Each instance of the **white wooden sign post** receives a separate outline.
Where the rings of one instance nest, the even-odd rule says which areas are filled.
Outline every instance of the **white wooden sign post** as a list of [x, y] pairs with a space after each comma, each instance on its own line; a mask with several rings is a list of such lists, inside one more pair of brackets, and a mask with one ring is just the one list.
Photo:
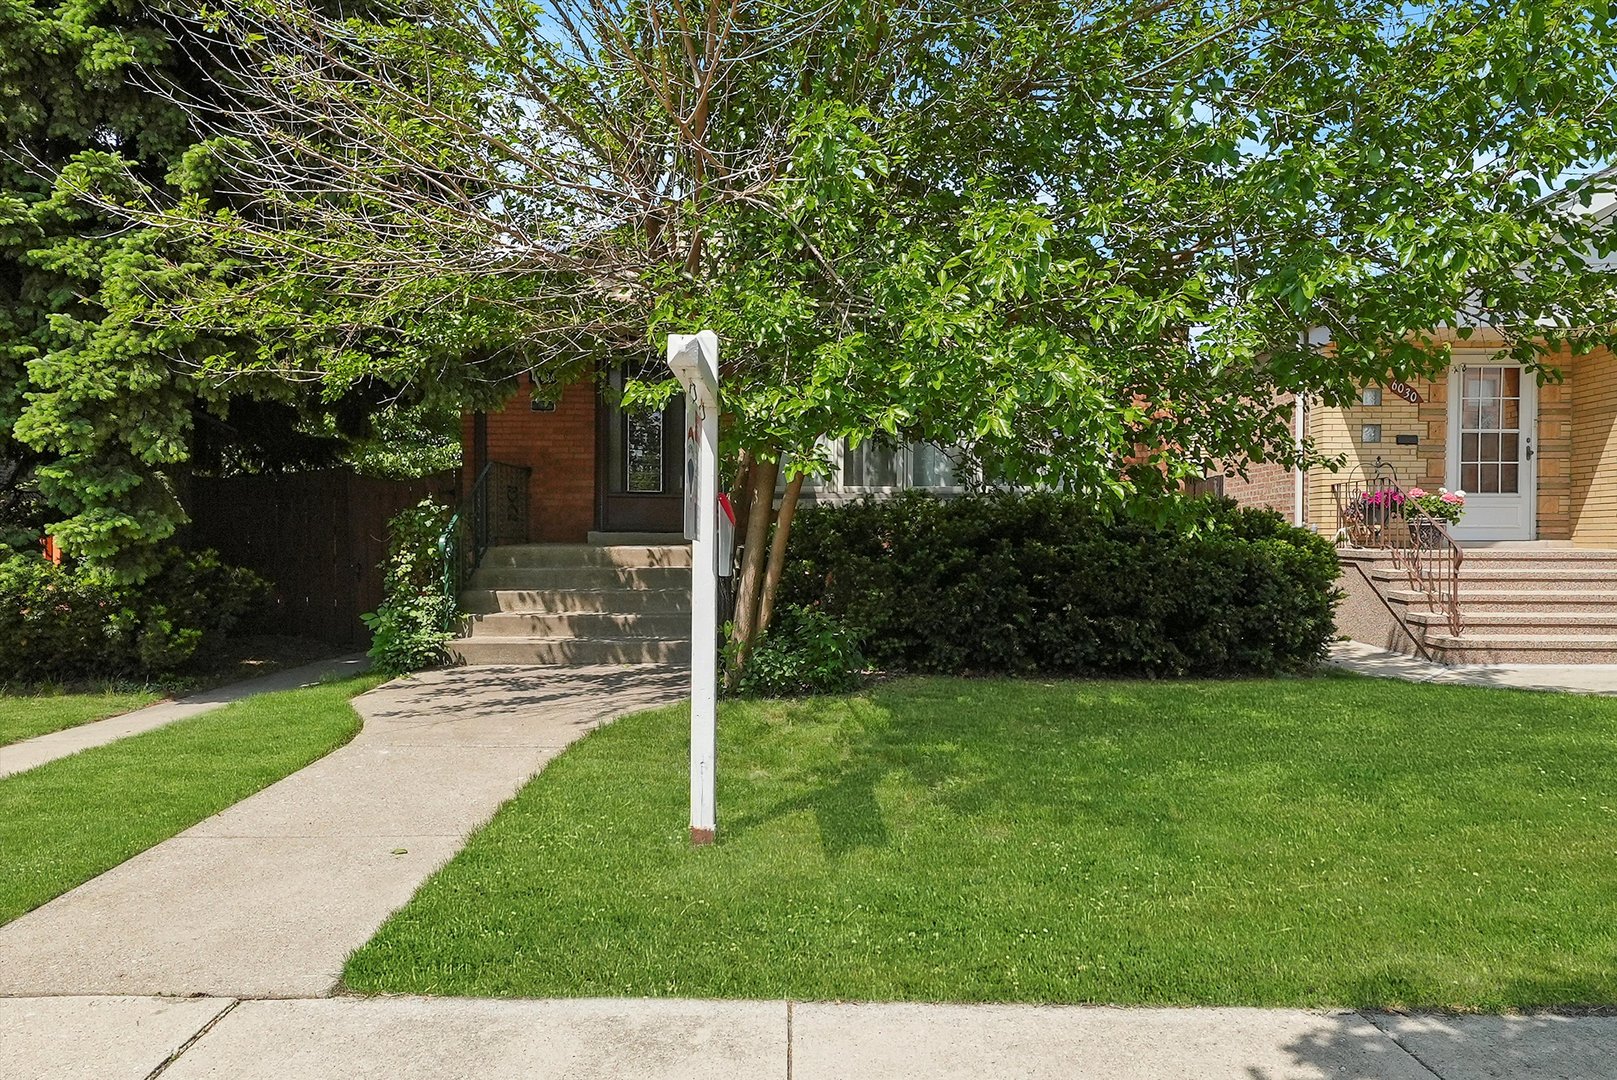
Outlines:
[[691, 335], [669, 335], [667, 364], [686, 390], [685, 536], [692, 542], [691, 735], [690, 842], [707, 845], [716, 839], [715, 771], [716, 765], [718, 476], [718, 338], [711, 330]]

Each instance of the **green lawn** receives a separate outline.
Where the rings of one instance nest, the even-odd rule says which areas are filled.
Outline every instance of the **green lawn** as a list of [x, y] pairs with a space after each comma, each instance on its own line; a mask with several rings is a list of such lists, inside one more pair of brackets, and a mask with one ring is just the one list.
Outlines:
[[0, 694], [0, 746], [109, 717], [148, 705], [160, 699], [162, 695], [154, 690], [136, 690], [101, 692], [53, 692], [49, 690], [22, 694]]
[[301, 768], [348, 741], [361, 725], [348, 699], [382, 680], [368, 676], [311, 688], [258, 696], [137, 736], [61, 759], [0, 781], [0, 925], [16, 917]]
[[99, 720], [148, 705], [169, 697], [182, 697], [215, 687], [310, 663], [335, 655], [337, 650], [323, 642], [281, 635], [240, 635], [224, 641], [181, 671], [158, 678], [150, 685], [108, 683], [101, 685], [0, 685], [0, 746]]
[[720, 714], [720, 844], [697, 851], [685, 846], [687, 720], [679, 707], [635, 715], [587, 736], [528, 786], [349, 961], [345, 981], [356, 991], [473, 995], [670, 995], [762, 998], [1507, 1008], [1617, 1002], [1617, 700], [1420, 685], [1336, 676], [1297, 680], [1173, 683], [904, 680], [850, 698], [725, 704]]

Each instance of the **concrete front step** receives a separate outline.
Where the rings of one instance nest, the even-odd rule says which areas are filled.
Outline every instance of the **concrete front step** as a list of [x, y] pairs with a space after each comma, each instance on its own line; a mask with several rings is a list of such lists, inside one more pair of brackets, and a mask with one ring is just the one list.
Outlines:
[[471, 616], [463, 620], [462, 636], [476, 638], [546, 637], [575, 638], [657, 638], [674, 639], [690, 635], [690, 614], [678, 612], [636, 613], [573, 612], [567, 613], [497, 612]]
[[1548, 565], [1582, 564], [1603, 562], [1617, 565], [1617, 552], [1609, 549], [1581, 548], [1517, 548], [1462, 546], [1465, 561], [1475, 563], [1542, 563]]
[[[1474, 566], [1468, 562], [1461, 567], [1462, 607], [1466, 596], [1475, 586], [1477, 591], [1496, 590], [1533, 591], [1583, 589], [1598, 591], [1617, 591], [1617, 569], [1570, 567], [1554, 569], [1518, 567]], [[1384, 584], [1387, 589], [1408, 588], [1409, 579], [1406, 572], [1390, 566], [1379, 565], [1370, 571], [1371, 580]]]
[[[1580, 610], [1617, 612], [1617, 591], [1567, 590], [1547, 589], [1541, 590], [1477, 588], [1463, 589], [1461, 596], [1462, 611], [1469, 613], [1517, 611], [1559, 611], [1576, 612]], [[1415, 590], [1394, 588], [1387, 593], [1387, 599], [1396, 606], [1423, 608], [1428, 604], [1425, 595]]]
[[[1501, 635], [1522, 636], [1563, 635], [1617, 637], [1617, 611], [1611, 610], [1600, 612], [1533, 611], [1479, 612], [1462, 603], [1463, 637], [1467, 638], [1477, 635]], [[1404, 613], [1405, 620], [1412, 626], [1425, 628], [1428, 635], [1447, 632], [1448, 621], [1446, 615], [1425, 610], [1409, 610]]]
[[1617, 591], [1617, 568], [1574, 566], [1551, 568], [1523, 566], [1517, 567], [1467, 564], [1462, 566], [1459, 579], [1463, 588], [1468, 584], [1497, 589], [1567, 590], [1572, 589], [1596, 589], [1604, 591]]
[[674, 567], [575, 566], [565, 567], [491, 566], [486, 563], [473, 573], [468, 585], [471, 590], [617, 589], [630, 590], [690, 588], [691, 573], [688, 568]]
[[1468, 632], [1458, 637], [1444, 633], [1426, 635], [1426, 646], [1435, 661], [1450, 664], [1517, 663], [1522, 664], [1617, 664], [1617, 635], [1544, 634], [1540, 635], [1505, 634], [1473, 634]]
[[470, 589], [461, 594], [461, 609], [474, 615], [504, 612], [534, 614], [589, 613], [612, 614], [690, 614], [691, 595], [688, 587], [663, 589], [569, 588], [524, 589]]
[[668, 546], [688, 545], [689, 541], [680, 532], [606, 532], [591, 530], [586, 537], [587, 543], [596, 546], [633, 546], [637, 545]]
[[688, 545], [656, 545], [530, 544], [493, 547], [486, 552], [481, 565], [486, 568], [555, 568], [600, 567], [644, 568], [674, 567], [690, 568], [692, 551]]
[[468, 665], [581, 665], [644, 664], [677, 665], [689, 664], [690, 644], [688, 640], [648, 638], [514, 637], [479, 637], [452, 640], [447, 648], [455, 662]]

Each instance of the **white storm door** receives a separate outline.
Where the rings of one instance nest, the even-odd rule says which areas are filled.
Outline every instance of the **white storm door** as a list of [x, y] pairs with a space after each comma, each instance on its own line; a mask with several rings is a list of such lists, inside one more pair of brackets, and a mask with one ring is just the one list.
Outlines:
[[1518, 365], [1504, 361], [1459, 365], [1451, 372], [1448, 409], [1447, 486], [1466, 494], [1466, 509], [1459, 524], [1449, 529], [1459, 541], [1529, 540], [1535, 537], [1536, 480], [1533, 460], [1537, 413], [1537, 379]]

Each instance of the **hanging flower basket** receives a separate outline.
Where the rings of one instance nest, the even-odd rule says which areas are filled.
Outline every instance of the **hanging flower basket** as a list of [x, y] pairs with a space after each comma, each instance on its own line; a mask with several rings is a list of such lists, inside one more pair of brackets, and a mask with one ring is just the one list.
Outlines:
[[1418, 487], [1410, 489], [1405, 495], [1402, 506], [1403, 515], [1409, 526], [1412, 540], [1420, 547], [1436, 546], [1442, 538], [1442, 526], [1456, 524], [1462, 517], [1465, 506], [1465, 493], [1441, 488], [1436, 492], [1428, 492]]
[[1425, 517], [1444, 524], [1456, 524], [1461, 518], [1465, 510], [1466, 494], [1462, 491], [1451, 491], [1440, 487], [1437, 492], [1429, 492], [1417, 487], [1405, 493], [1402, 505], [1403, 514], [1408, 519]]

